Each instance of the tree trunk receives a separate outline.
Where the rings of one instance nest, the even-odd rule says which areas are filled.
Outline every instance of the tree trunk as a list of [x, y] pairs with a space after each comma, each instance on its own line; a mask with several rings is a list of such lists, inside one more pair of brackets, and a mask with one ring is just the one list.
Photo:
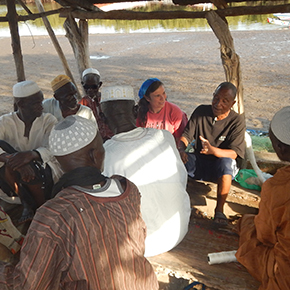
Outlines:
[[[63, 65], [66, 75], [69, 76], [72, 81], [75, 85], [77, 89], [78, 90], [78, 87], [75, 81], [71, 72], [65, 56], [59, 43], [51, 26], [46, 16], [43, 16], [42, 19], [44, 24], [51, 39], [54, 46]], [[42, 4], [40, 0], [35, 0], [35, 2], [39, 11], [40, 12], [44, 12], [44, 9]], [[80, 96], [79, 92], [79, 90], [78, 93]]]
[[18, 15], [16, 11], [15, 2], [15, 0], [6, 0], [7, 6], [7, 17], [8, 19], [11, 36], [11, 43], [16, 69], [17, 76], [17, 80], [18, 82], [23, 81], [25, 80], [25, 76], [23, 60], [19, 32], [17, 19], [18, 21]]
[[240, 66], [239, 56], [235, 52], [234, 46], [233, 39], [229, 30], [228, 25], [225, 20], [222, 19], [218, 14], [213, 11], [211, 11], [206, 14], [206, 18], [213, 31], [217, 37], [220, 43], [221, 47], [220, 47], [222, 62], [226, 76], [226, 80], [234, 84], [237, 88], [236, 104], [234, 106], [234, 110], [240, 114], [244, 114], [243, 90], [241, 73]]
[[90, 67], [90, 61], [88, 45], [88, 24], [87, 20], [83, 19], [79, 19], [79, 27], [75, 20], [70, 14], [64, 23], [64, 27], [66, 31], [66, 37], [68, 38], [73, 50], [75, 58], [77, 61], [78, 68], [80, 76], [80, 80], [81, 79], [82, 73], [86, 68]]

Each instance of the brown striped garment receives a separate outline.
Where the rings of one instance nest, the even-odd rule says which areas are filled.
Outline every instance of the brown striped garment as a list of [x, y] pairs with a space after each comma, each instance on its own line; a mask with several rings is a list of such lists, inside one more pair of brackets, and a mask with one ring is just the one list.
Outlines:
[[22, 248], [20, 260], [16, 267], [2, 263], [0, 267], [0, 289], [43, 290], [61, 289], [78, 290], [152, 290], [158, 289], [158, 282], [152, 267], [144, 256], [146, 228], [140, 213], [140, 195], [136, 186], [126, 179], [126, 190], [120, 195], [116, 197], [95, 197], [71, 187], [62, 191], [53, 199], [44, 204], [37, 212], [30, 227]]

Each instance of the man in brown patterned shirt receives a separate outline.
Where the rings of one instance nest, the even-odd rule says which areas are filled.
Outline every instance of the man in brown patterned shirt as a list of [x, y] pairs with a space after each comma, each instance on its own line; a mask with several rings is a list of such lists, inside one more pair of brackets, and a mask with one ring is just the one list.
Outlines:
[[153, 290], [158, 289], [158, 282], [151, 264], [144, 258], [146, 227], [140, 213], [140, 195], [136, 186], [124, 177], [120, 176], [106, 177], [101, 174], [103, 164], [104, 154], [101, 137], [95, 125], [92, 121], [73, 115], [58, 123], [52, 131], [49, 140], [51, 152], [56, 156], [65, 173], [54, 187], [55, 197], [44, 204], [36, 213], [23, 244], [20, 257], [20, 262], [14, 267], [4, 263], [0, 264], [0, 289], [41, 290], [45, 289], [104, 290], [121, 290], [125, 289], [140, 290]]

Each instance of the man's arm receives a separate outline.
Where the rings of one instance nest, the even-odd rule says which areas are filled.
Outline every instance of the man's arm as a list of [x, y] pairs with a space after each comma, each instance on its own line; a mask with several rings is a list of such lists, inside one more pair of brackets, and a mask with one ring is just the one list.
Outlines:
[[5, 162], [5, 164], [9, 166], [13, 171], [16, 171], [20, 169], [20, 168], [34, 160], [39, 161], [41, 161], [40, 154], [33, 150], [28, 150], [30, 151], [24, 151], [11, 154], [4, 153], [0, 155], [0, 161]]
[[46, 163], [52, 160], [53, 156], [49, 150], [49, 146], [48, 141], [50, 133], [57, 121], [56, 117], [50, 114], [45, 114], [43, 122], [42, 130], [43, 134], [43, 139], [42, 146], [37, 148], [34, 148], [36, 153], [38, 153], [43, 163]]
[[26, 236], [23, 246], [21, 250], [20, 259], [19, 263], [15, 266], [11, 265], [10, 263], [0, 262], [0, 289], [15, 290], [41, 290], [45, 289], [50, 290], [59, 289], [62, 271], [60, 270], [62, 256], [57, 245], [53, 240], [46, 237], [39, 237], [37, 233], [32, 232], [32, 233]]
[[207, 139], [206, 139], [201, 136], [198, 137], [200, 138], [202, 145], [202, 150], [199, 152], [202, 154], [209, 155], [213, 155], [219, 158], [225, 157], [235, 159], [237, 158], [237, 154], [234, 150], [230, 149], [223, 149], [216, 147], [212, 146]]
[[195, 111], [194, 111], [191, 116], [189, 120], [177, 145], [182, 161], [185, 163], [188, 161], [188, 156], [185, 150], [190, 142], [192, 142], [194, 138], [196, 127]]
[[182, 136], [179, 141], [178, 146], [178, 150], [180, 154], [180, 156], [184, 164], [188, 162], [188, 156], [186, 152], [185, 151], [189, 143], [187, 139], [186, 138]]

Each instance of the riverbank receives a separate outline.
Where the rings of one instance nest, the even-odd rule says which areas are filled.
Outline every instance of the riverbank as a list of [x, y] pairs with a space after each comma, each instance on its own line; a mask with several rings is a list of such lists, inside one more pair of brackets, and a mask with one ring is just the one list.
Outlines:
[[[213, 91], [219, 83], [224, 81], [225, 77], [220, 57], [219, 43], [213, 32], [172, 32], [170, 33], [146, 33], [100, 34], [90, 35], [89, 41], [90, 45], [91, 65], [100, 71], [103, 85], [117, 85], [129, 84], [133, 86], [136, 97], [140, 86], [147, 77], [158, 77], [164, 82], [169, 100], [182, 108], [189, 116], [196, 106], [203, 103], [210, 103]], [[236, 52], [240, 56], [244, 93], [244, 97], [247, 127], [258, 130], [268, 131], [269, 122], [275, 112], [284, 106], [289, 105], [289, 93], [288, 95], [290, 50], [289, 43], [289, 30], [273, 30], [269, 31], [232, 31]], [[58, 57], [49, 37], [45, 36], [21, 37], [21, 42], [26, 78], [36, 81], [42, 89], [46, 98], [52, 97], [50, 82], [56, 75], [64, 73], [61, 62]], [[10, 38], [0, 38], [1, 49], [0, 54], [2, 81], [0, 85], [0, 99], [1, 103], [0, 114], [6, 113], [12, 110], [12, 87], [16, 80], [15, 64], [13, 59]], [[57, 36], [76, 81], [80, 84], [80, 80], [72, 50], [67, 39], [63, 36]]]

